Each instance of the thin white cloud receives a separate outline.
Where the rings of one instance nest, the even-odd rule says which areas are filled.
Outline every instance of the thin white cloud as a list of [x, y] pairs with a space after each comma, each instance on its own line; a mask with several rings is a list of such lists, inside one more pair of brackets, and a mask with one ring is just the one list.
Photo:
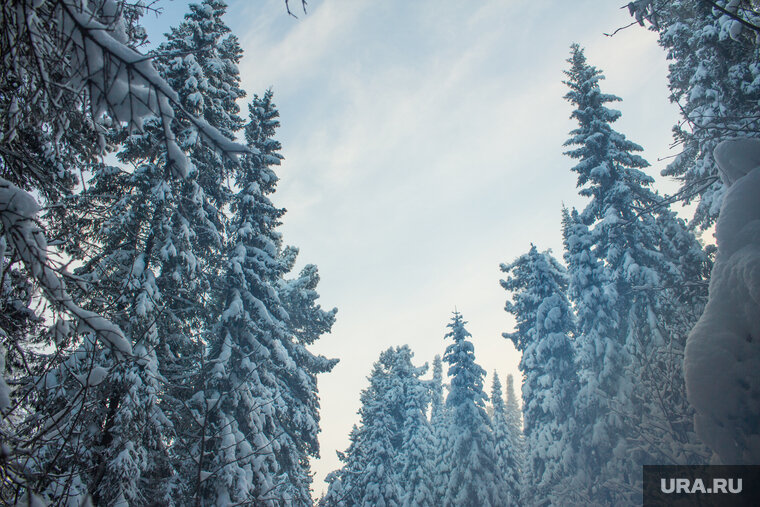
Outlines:
[[571, 41], [587, 45], [589, 60], [606, 72], [605, 90], [623, 96], [624, 119], [617, 125], [629, 138], [652, 149], [649, 159], [667, 144], [675, 115], [663, 96], [665, 62], [650, 36], [637, 27], [610, 39], [600, 34], [628, 22], [618, 5], [589, 0], [486, 1], [477, 3], [389, 0], [312, 0], [310, 13], [296, 21], [284, 15], [281, 0], [232, 3], [230, 23], [246, 51], [241, 67], [244, 84], [251, 95], [273, 85], [282, 123], [280, 135], [286, 160], [280, 169], [281, 183], [274, 200], [289, 209], [283, 229], [285, 240], [301, 247], [303, 260], [320, 265], [322, 305], [340, 307], [334, 333], [315, 344], [318, 352], [343, 359], [334, 372], [319, 379], [322, 402], [322, 460], [315, 463], [317, 495], [323, 488], [323, 475], [340, 465], [333, 451], [345, 449], [359, 403], [359, 391], [381, 349], [409, 342], [420, 364], [443, 352], [445, 325], [455, 304], [470, 323], [479, 361], [487, 371], [515, 372], [518, 358], [509, 342], [500, 337], [514, 322], [503, 310], [507, 294], [499, 287], [499, 262], [508, 262], [528, 249], [531, 241], [561, 257], [560, 204], [582, 205], [562, 144], [572, 126], [561, 80]]
[[[299, 21], [284, 15], [281, 0], [268, 0], [262, 5], [253, 3], [233, 4], [231, 14], [239, 16], [238, 21], [247, 29], [237, 31], [242, 45], [250, 56], [240, 65], [245, 82], [260, 83], [257, 76], [264, 76], [272, 83], [300, 83], [323, 70], [324, 61], [337, 54], [339, 46], [344, 43], [347, 35], [358, 27], [356, 21], [369, 4], [365, 2], [339, 1], [326, 1], [312, 4], [308, 14]], [[285, 38], [279, 38], [284, 26], [286, 30]]]

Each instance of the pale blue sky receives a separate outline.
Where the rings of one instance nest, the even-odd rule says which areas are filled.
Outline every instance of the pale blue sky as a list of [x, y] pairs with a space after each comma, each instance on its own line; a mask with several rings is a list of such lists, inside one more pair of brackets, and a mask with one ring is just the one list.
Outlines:
[[[503, 310], [506, 294], [499, 285], [500, 265], [527, 251], [531, 242], [561, 257], [560, 204], [583, 206], [562, 145], [573, 127], [562, 81], [571, 42], [585, 46], [588, 60], [605, 71], [604, 91], [622, 96], [622, 117], [616, 128], [644, 147], [661, 191], [675, 188], [660, 178], [658, 158], [672, 155], [670, 130], [679, 113], [667, 100], [666, 62], [653, 34], [634, 26], [610, 38], [602, 35], [630, 22], [627, 12], [612, 0], [483, 0], [476, 2], [417, 0], [309, 0], [309, 13], [296, 19], [286, 16], [283, 0], [229, 1], [228, 22], [246, 52], [239, 70], [249, 97], [272, 87], [281, 115], [280, 139], [285, 157], [274, 202], [288, 209], [282, 229], [286, 243], [301, 247], [301, 261], [319, 265], [323, 306], [340, 308], [333, 333], [319, 341], [313, 350], [342, 360], [331, 374], [320, 377], [322, 408], [321, 460], [314, 462], [316, 495], [324, 489], [323, 475], [340, 465], [334, 451], [345, 449], [372, 363], [387, 347], [409, 343], [419, 364], [444, 351], [445, 326], [455, 305], [469, 323], [479, 363], [490, 372], [517, 374], [518, 355], [500, 333], [511, 330], [512, 320]], [[159, 20], [146, 23], [154, 39], [180, 21], [188, 2], [163, 2], [166, 12]]]

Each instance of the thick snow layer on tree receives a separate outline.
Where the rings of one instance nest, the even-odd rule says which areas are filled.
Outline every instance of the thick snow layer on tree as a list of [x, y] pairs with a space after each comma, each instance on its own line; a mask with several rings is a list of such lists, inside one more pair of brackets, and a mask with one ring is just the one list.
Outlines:
[[724, 464], [760, 463], [760, 325], [760, 191], [760, 141], [747, 139], [725, 141], [716, 148], [714, 154], [726, 182], [731, 185], [725, 195], [716, 229], [718, 252], [711, 276], [708, 303], [703, 314], [689, 336], [685, 352], [685, 374], [689, 399], [696, 409], [695, 422], [697, 433]]
[[718, 163], [720, 168], [722, 181], [728, 186], [732, 185], [740, 178], [757, 167], [760, 167], [760, 139], [731, 139], [722, 142], [714, 149], [714, 157]]

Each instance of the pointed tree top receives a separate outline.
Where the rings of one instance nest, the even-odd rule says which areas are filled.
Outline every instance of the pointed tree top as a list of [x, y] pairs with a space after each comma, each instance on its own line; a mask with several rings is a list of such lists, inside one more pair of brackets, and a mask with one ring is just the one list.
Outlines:
[[492, 383], [491, 398], [491, 402], [495, 412], [504, 412], [505, 408], [501, 381], [496, 371], [494, 371]]
[[463, 327], [468, 323], [463, 320], [463, 316], [455, 309], [451, 320], [447, 326], [450, 330], [444, 337], [446, 339], [451, 338], [457, 343], [464, 340], [472, 335]]

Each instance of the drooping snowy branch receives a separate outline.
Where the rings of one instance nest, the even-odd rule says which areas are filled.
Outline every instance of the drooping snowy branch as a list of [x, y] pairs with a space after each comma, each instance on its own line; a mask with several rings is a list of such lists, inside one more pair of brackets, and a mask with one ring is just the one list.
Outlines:
[[185, 111], [176, 93], [158, 72], [150, 59], [132, 47], [131, 26], [126, 14], [129, 9], [140, 9], [115, 0], [18, 0], [4, 3], [0, 11], [4, 29], [0, 37], [3, 89], [14, 90], [0, 100], [4, 120], [0, 134], [0, 164], [3, 168], [3, 233], [50, 299], [122, 351], [128, 350], [121, 333], [105, 319], [76, 305], [66, 291], [63, 281], [48, 259], [47, 242], [42, 229], [35, 224], [35, 216], [40, 209], [37, 199], [54, 202], [70, 193], [76, 179], [74, 173], [106, 150], [106, 136], [121, 128], [140, 132], [146, 119], [157, 118], [162, 128], [167, 164], [179, 175], [186, 176], [189, 169], [185, 151], [178, 146], [173, 130], [180, 120], [201, 139], [230, 158], [249, 149], [232, 141], [207, 122]]
[[[125, 26], [119, 15], [120, 5], [114, 0], [106, 0], [99, 5], [100, 15], [83, 0], [59, 0], [50, 2], [35, 2], [31, 9], [25, 2], [16, 14], [16, 25], [25, 28], [33, 53], [40, 56], [38, 66], [46, 89], [53, 95], [61, 88], [76, 91], [89, 109], [92, 121], [97, 125], [107, 115], [111, 125], [124, 125], [139, 132], [145, 119], [154, 116], [159, 118], [164, 129], [166, 148], [169, 162], [175, 165], [180, 174], [187, 174], [187, 159], [177, 144], [171, 127], [177, 111], [192, 124], [203, 139], [220, 151], [230, 156], [249, 150], [245, 147], [230, 141], [206, 122], [186, 112], [183, 108], [176, 93], [158, 73], [149, 58], [128, 46]], [[53, 70], [64, 71], [63, 80], [53, 81], [50, 77]], [[51, 66], [63, 58], [66, 62], [65, 67], [55, 69]]]
[[131, 346], [119, 328], [103, 317], [78, 306], [69, 295], [59, 274], [53, 270], [48, 259], [47, 242], [41, 229], [35, 220], [36, 216], [40, 209], [35, 199], [29, 194], [3, 178], [0, 178], [0, 225], [8, 247], [12, 248], [20, 258], [30, 276], [37, 281], [49, 300], [69, 313], [77, 320], [84, 331], [92, 331], [116, 350], [124, 354], [131, 354]]

